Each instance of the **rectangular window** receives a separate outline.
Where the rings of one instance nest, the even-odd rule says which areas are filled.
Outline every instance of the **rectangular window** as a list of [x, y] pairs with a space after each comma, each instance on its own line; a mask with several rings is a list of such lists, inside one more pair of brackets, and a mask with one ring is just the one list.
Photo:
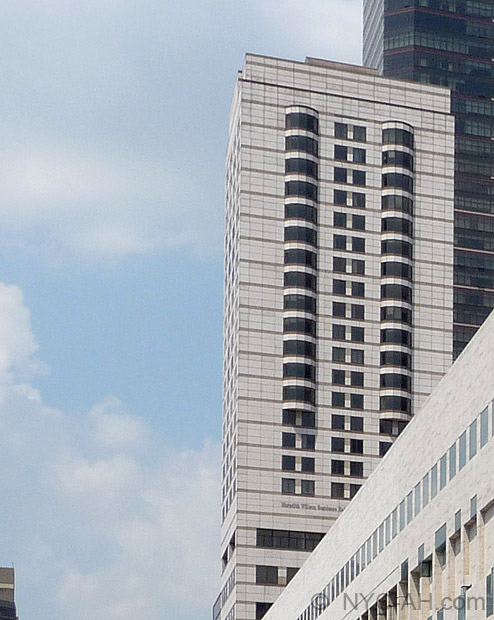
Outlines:
[[295, 448], [296, 444], [296, 437], [295, 433], [284, 433], [286, 432], [282, 433], [282, 447], [291, 448]]
[[346, 326], [342, 325], [338, 325], [334, 324], [332, 327], [332, 338], [335, 340], [345, 340], [346, 338]]
[[352, 218], [352, 228], [355, 230], [365, 230], [365, 216], [359, 215], [353, 215]]
[[437, 495], [438, 489], [437, 469], [437, 465], [433, 465], [435, 466], [431, 469], [431, 499], [432, 499]]
[[364, 364], [364, 351], [359, 349], [351, 349], [351, 363], [356, 364]]
[[456, 443], [450, 447], [449, 452], [449, 479], [451, 480], [456, 474], [457, 461], [456, 456]]
[[365, 239], [363, 238], [357, 237], [353, 237], [352, 240], [352, 251], [355, 252], [364, 253], [365, 251]]
[[334, 249], [341, 250], [346, 250], [347, 244], [347, 237], [344, 235], [334, 235], [333, 240], [334, 241], [333, 245]]
[[340, 475], [344, 475], [345, 472], [344, 461], [338, 460], [332, 460], [331, 463], [331, 473], [333, 474]]
[[346, 228], [347, 224], [347, 216], [345, 213], [335, 212], [333, 216], [333, 225], [336, 227]]
[[334, 134], [336, 138], [340, 138], [347, 139], [348, 135], [348, 125], [343, 123], [335, 122], [335, 134]]
[[366, 542], [366, 553], [367, 559], [366, 563], [367, 565], [371, 563], [372, 559], [372, 542], [370, 537]]
[[364, 328], [360, 327], [351, 327], [351, 340], [355, 342], [364, 342]]
[[494, 570], [491, 570], [491, 572], [486, 578], [486, 616], [489, 617], [493, 615], [494, 613]]
[[294, 471], [295, 469], [295, 456], [289, 456], [283, 455], [282, 458], [282, 470], [290, 470]]
[[347, 204], [347, 192], [342, 190], [334, 190], [334, 204], [337, 205], [342, 205], [346, 206]]
[[447, 455], [445, 454], [440, 460], [440, 490], [441, 490], [445, 487], [447, 480]]
[[347, 181], [347, 169], [338, 167], [334, 167], [334, 180], [335, 182], [346, 183]]
[[334, 159], [338, 160], [342, 160], [346, 161], [348, 158], [348, 148], [345, 146], [335, 145], [334, 150]]
[[295, 479], [282, 479], [282, 493], [285, 494], [295, 494]]
[[342, 483], [337, 483], [333, 482], [332, 484], [331, 482], [331, 497], [336, 498], [344, 498], [344, 484]]
[[301, 483], [301, 494], [303, 495], [310, 496], [314, 496], [315, 494], [315, 482], [312, 480], [302, 480]]
[[332, 437], [331, 444], [332, 453], [333, 452], [338, 452], [343, 453], [344, 451], [345, 446], [345, 442], [344, 438], [336, 437]]
[[[351, 295], [354, 297], [364, 297], [365, 295], [365, 284], [360, 282], [351, 282]], [[351, 317], [354, 318], [360, 318], [358, 317]], [[361, 306], [361, 307], [363, 311], [363, 306]]]
[[365, 186], [366, 184], [366, 172], [364, 171], [357, 170], [353, 170], [353, 184], [356, 185]]
[[411, 491], [407, 496], [407, 524], [408, 524], [412, 521], [413, 517], [413, 494]]
[[304, 472], [314, 472], [315, 470], [315, 459], [311, 457], [302, 457], [301, 462], [301, 471]]
[[384, 548], [384, 522], [379, 528], [378, 532], [379, 546], [379, 552], [382, 552]]
[[460, 436], [459, 443], [459, 467], [460, 471], [466, 464], [467, 458], [467, 435], [466, 431]]
[[357, 304], [352, 304], [351, 307], [351, 318], [353, 319], [360, 320], [364, 320], [365, 316], [365, 306]]
[[346, 304], [341, 302], [333, 302], [333, 316], [335, 317], [339, 317], [344, 318], [346, 315]]
[[353, 161], [359, 163], [366, 163], [366, 153], [365, 149], [357, 148], [353, 148]]
[[391, 516], [392, 518], [392, 538], [396, 537], [398, 532], [398, 509], [396, 508], [393, 512]]
[[343, 362], [343, 364], [346, 360], [346, 350], [343, 348], [337, 347], [333, 347], [332, 350], [332, 360], [336, 362]]
[[391, 515], [386, 519], [385, 524], [385, 545], [389, 544], [391, 540]]
[[307, 450], [315, 450], [315, 439], [316, 439], [315, 435], [302, 434], [301, 437], [301, 445], [302, 449]]
[[358, 477], [362, 477], [363, 475], [363, 462], [351, 461], [350, 464], [350, 475], [353, 476]]
[[342, 273], [346, 273], [346, 259], [344, 258], [338, 257], [334, 257], [333, 260], [333, 271], [335, 272]]
[[375, 559], [377, 555], [378, 551], [378, 530], [376, 530], [372, 536], [372, 558]]
[[278, 567], [272, 566], [256, 566], [256, 583], [261, 584], [278, 585]]
[[354, 454], [363, 454], [363, 440], [355, 439], [350, 439], [350, 452]]
[[352, 274], [363, 275], [365, 274], [365, 261], [358, 259], [352, 259], [351, 264], [352, 270]]
[[487, 442], [489, 437], [488, 432], [488, 420], [489, 422], [488, 413], [488, 407], [481, 413], [480, 420], [480, 448], [484, 447]]
[[366, 127], [360, 126], [353, 126], [353, 140], [361, 142], [366, 142]]
[[423, 479], [422, 484], [422, 489], [423, 507], [424, 507], [428, 504], [429, 500], [429, 474], [426, 474]]
[[418, 515], [421, 509], [421, 483], [418, 483], [415, 488], [414, 493], [415, 494], [414, 501], [415, 513], [414, 511], [415, 516]]
[[352, 206], [358, 208], [365, 208], [366, 204], [366, 196], [364, 193], [356, 192], [352, 192]]
[[405, 527], [405, 502], [404, 500], [400, 503], [399, 510], [399, 521], [400, 533]]
[[[350, 430], [360, 432], [362, 432], [364, 428], [364, 424], [363, 417], [354, 416], [350, 416]], [[362, 383], [363, 385], [363, 380]]]
[[469, 459], [472, 459], [476, 455], [477, 451], [477, 439], [478, 441], [477, 432], [477, 422], [476, 420], [469, 426]]
[[333, 414], [331, 417], [331, 428], [337, 430], [344, 430], [345, 428], [345, 417], [342, 415]]

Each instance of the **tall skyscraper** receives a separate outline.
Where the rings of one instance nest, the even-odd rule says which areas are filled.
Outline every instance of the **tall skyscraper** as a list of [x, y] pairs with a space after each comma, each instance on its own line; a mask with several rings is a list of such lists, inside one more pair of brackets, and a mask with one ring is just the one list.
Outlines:
[[15, 578], [14, 569], [0, 567], [0, 620], [17, 620], [17, 616], [14, 596]]
[[232, 105], [227, 162], [225, 272], [222, 547], [223, 574], [220, 594], [213, 610], [214, 620], [251, 620], [261, 618], [345, 507], [452, 362], [454, 125], [448, 90], [383, 78], [375, 70], [311, 59], [301, 63], [249, 54], [238, 78]]
[[494, 306], [494, 102], [494, 2], [490, 0], [364, 0], [364, 65], [376, 68], [386, 76], [446, 86], [452, 90], [452, 111], [456, 118], [454, 297], [454, 354], [458, 355]]

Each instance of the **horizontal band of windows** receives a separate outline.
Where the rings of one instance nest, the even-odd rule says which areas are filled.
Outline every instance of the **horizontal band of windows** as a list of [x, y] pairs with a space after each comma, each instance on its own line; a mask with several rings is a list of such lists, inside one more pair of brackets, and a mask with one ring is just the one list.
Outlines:
[[475, 325], [480, 325], [484, 322], [491, 312], [492, 308], [479, 308], [466, 305], [457, 305], [454, 306], [453, 319], [454, 323], [459, 323]]
[[381, 329], [381, 343], [395, 343], [404, 345], [411, 346], [411, 334], [409, 331], [398, 329]]
[[298, 241], [316, 245], [316, 232], [314, 229], [298, 226], [289, 226], [284, 229], [284, 242], [293, 241]]
[[413, 149], [414, 143], [414, 139], [412, 133], [403, 129], [393, 128], [389, 128], [383, 130], [382, 138], [383, 144], [395, 144], [405, 146], [409, 148]]
[[284, 318], [283, 325], [284, 333], [288, 333], [293, 332], [303, 333], [315, 337], [316, 335], [316, 321], [302, 317], [288, 317]]
[[285, 147], [286, 151], [301, 151], [306, 152], [315, 156], [318, 156], [318, 144], [317, 140], [307, 136], [287, 136], [285, 139]]
[[393, 299], [405, 301], [411, 304], [412, 300], [412, 289], [407, 286], [396, 284], [386, 284], [381, 286], [381, 299]]
[[382, 187], [385, 188], [390, 187], [399, 188], [409, 192], [413, 194], [413, 178], [408, 175], [399, 173], [384, 173], [382, 176]]
[[391, 277], [391, 276], [404, 278], [410, 280], [412, 279], [412, 268], [409, 264], [400, 262], [385, 262], [381, 264], [381, 275]]
[[335, 167], [334, 170], [334, 181], [341, 183], [350, 183], [355, 185], [366, 186], [366, 172], [359, 170], [349, 170], [345, 168]]
[[271, 530], [258, 528], [256, 534], [256, 546], [263, 548], [286, 549], [305, 551], [313, 551], [317, 545], [324, 536], [324, 533], [306, 532], [302, 532], [286, 530]]
[[407, 413], [411, 413], [411, 400], [408, 398], [400, 396], [380, 396], [380, 411], [394, 411]]
[[490, 252], [494, 252], [494, 235], [490, 232], [473, 231], [468, 229], [461, 229], [455, 228], [454, 241], [455, 248], [469, 248], [478, 250], [482, 250]]
[[[366, 194], [359, 192], [348, 192], [344, 190], [334, 190], [333, 201], [335, 205], [349, 206], [359, 208], [365, 208], [366, 204]], [[349, 202], [350, 198], [352, 200]]]
[[413, 156], [406, 152], [402, 151], [390, 150], [392, 151], [386, 151], [382, 153], [382, 161], [383, 165], [392, 165], [404, 167], [412, 171], [413, 171], [414, 161]]
[[306, 220], [310, 222], [317, 223], [317, 210], [313, 207], [309, 205], [294, 203], [296, 204], [285, 204], [285, 219], [301, 219]]
[[401, 367], [409, 369], [411, 368], [411, 355], [407, 353], [400, 351], [383, 351], [380, 355], [380, 362], [381, 366], [392, 366]]
[[387, 306], [381, 308], [381, 321], [386, 321], [401, 322], [406, 324], [411, 325], [412, 319], [412, 313], [410, 309], [397, 306]]
[[[339, 437], [331, 437], [331, 452], [338, 452], [342, 453], [345, 452], [345, 438]], [[350, 453], [357, 454], [363, 454], [364, 450], [364, 444], [363, 440], [357, 439], [350, 439]]]
[[285, 173], [298, 173], [307, 175], [317, 179], [318, 175], [318, 165], [311, 160], [302, 158], [289, 158], [285, 160]]
[[352, 139], [355, 141], [366, 142], [366, 127], [354, 125], [352, 126], [345, 123], [335, 122], [334, 127], [334, 136], [337, 138], [348, 139]]
[[400, 195], [393, 194], [389, 195], [382, 196], [381, 205], [383, 211], [392, 210], [398, 210], [411, 215], [413, 214], [413, 200], [408, 197]]
[[407, 375], [391, 373], [380, 375], [380, 384], [382, 388], [395, 388], [410, 391], [411, 387], [411, 378]]
[[408, 258], [412, 258], [412, 245], [405, 241], [394, 239], [390, 239], [386, 240], [383, 240], [381, 244], [381, 251], [383, 255], [387, 255], [392, 254], [399, 256], [403, 256]]
[[291, 295], [285, 295], [284, 298], [283, 308], [286, 310], [301, 310], [313, 313], [317, 312], [316, 311], [316, 299], [305, 295], [289, 294]]
[[313, 405], [315, 404], [315, 389], [305, 386], [295, 386], [283, 386], [283, 401], [299, 401], [307, 403]]
[[282, 413], [282, 421], [283, 425], [287, 425], [304, 428], [315, 428], [315, 412], [293, 409], [284, 409]]
[[386, 217], [382, 219], [381, 226], [381, 232], [396, 232], [404, 234], [410, 236], [412, 235], [412, 224], [409, 220], [397, 217]]
[[359, 148], [353, 148], [345, 146], [339, 145], [334, 145], [334, 159], [341, 161], [349, 161], [349, 155], [351, 152], [352, 156], [351, 161], [355, 163], [366, 163], [366, 153], [365, 149]]
[[290, 271], [284, 273], [284, 287], [301, 287], [306, 288], [310, 290], [316, 290], [316, 284], [317, 280], [315, 276], [309, 273], [303, 272], [294, 272]]
[[289, 181], [285, 182], [285, 196], [298, 196], [305, 197], [312, 200], [317, 201], [317, 186], [311, 183], [297, 180], [298, 181]]
[[[348, 333], [350, 341], [357, 342], [364, 342], [365, 334], [364, 328], [360, 327], [351, 326]], [[342, 341], [347, 339], [347, 325], [342, 325], [334, 324], [332, 327], [332, 336], [334, 340], [340, 340]]]
[[315, 380], [315, 367], [311, 365], [307, 364], [299, 363], [284, 363], [283, 366], [283, 378], [298, 378], [307, 379], [313, 381]]
[[285, 118], [285, 125], [286, 129], [295, 129], [295, 128], [307, 130], [317, 134], [319, 130], [319, 125], [317, 116], [310, 114], [299, 112], [292, 113], [288, 113]]
[[310, 358], [315, 360], [316, 351], [316, 347], [314, 343], [302, 340], [284, 340], [283, 343], [283, 355], [298, 355]]
[[344, 393], [338, 392], [332, 392], [331, 397], [331, 406], [339, 408], [347, 408], [359, 410], [364, 410], [364, 396], [361, 394], [349, 394], [349, 399], [345, 398], [348, 396]]
[[317, 266], [317, 257], [315, 253], [307, 250], [297, 249], [292, 249], [284, 251], [284, 264], [296, 264], [305, 265], [311, 267], [315, 269]]
[[[296, 471], [296, 457], [289, 455], [282, 455], [282, 470], [287, 471]], [[315, 459], [311, 457], [301, 457], [301, 470], [299, 471], [314, 473], [315, 471]]]

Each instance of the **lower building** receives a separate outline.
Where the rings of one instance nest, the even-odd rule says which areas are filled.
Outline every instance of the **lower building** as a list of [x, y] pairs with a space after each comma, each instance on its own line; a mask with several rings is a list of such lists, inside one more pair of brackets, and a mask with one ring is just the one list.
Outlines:
[[474, 620], [493, 617], [494, 547], [494, 369], [494, 313], [481, 328], [363, 487], [266, 615], [267, 620], [338, 620], [432, 620]]
[[6, 568], [0, 567], [0, 620], [17, 620], [17, 616], [14, 596], [15, 578], [15, 573], [13, 568]]

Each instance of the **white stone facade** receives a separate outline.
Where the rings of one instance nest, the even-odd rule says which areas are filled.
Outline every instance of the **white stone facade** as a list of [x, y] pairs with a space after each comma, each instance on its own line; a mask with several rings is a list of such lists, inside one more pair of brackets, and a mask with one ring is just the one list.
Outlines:
[[447, 89], [384, 79], [369, 69], [314, 60], [305, 63], [248, 55], [238, 78], [232, 106], [227, 164], [225, 267], [222, 550], [223, 573], [221, 593], [214, 610], [214, 620], [254, 620], [274, 600], [308, 556], [308, 552], [329, 528], [377, 465], [379, 459], [449, 367], [452, 357], [453, 186], [454, 129]]
[[[449, 620], [466, 618], [476, 620], [493, 617], [494, 541], [494, 353], [494, 314], [489, 318], [438, 386], [363, 488], [266, 615], [266, 620], [365, 619]], [[466, 598], [465, 615], [462, 614], [462, 593]]]

